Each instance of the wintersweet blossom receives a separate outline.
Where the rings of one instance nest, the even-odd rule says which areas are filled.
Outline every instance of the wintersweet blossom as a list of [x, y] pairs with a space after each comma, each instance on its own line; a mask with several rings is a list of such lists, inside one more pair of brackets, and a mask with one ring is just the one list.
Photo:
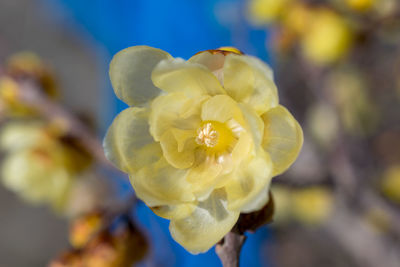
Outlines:
[[57, 135], [57, 129], [41, 121], [26, 121], [25, 120], [8, 122], [2, 129], [0, 133], [0, 149], [6, 153], [1, 165], [1, 180], [4, 186], [17, 194], [22, 198], [30, 203], [37, 204], [50, 204], [56, 211], [63, 212], [69, 200], [69, 195], [77, 175], [82, 169], [86, 168], [88, 161], [84, 155], [73, 148], [61, 142]]
[[170, 231], [173, 238], [191, 253], [205, 252], [231, 230], [241, 213], [249, 213], [260, 209], [268, 202], [268, 192], [271, 178], [285, 171], [296, 159], [303, 142], [302, 130], [288, 110], [279, 104], [277, 90], [270, 67], [255, 57], [244, 55], [235, 48], [224, 48], [197, 53], [187, 61], [173, 57], [164, 51], [146, 46], [135, 46], [123, 50], [114, 56], [110, 66], [110, 77], [116, 95], [130, 106], [117, 116], [109, 129], [104, 141], [105, 154], [118, 168], [127, 173], [138, 197], [144, 201], [157, 215], [170, 220]]

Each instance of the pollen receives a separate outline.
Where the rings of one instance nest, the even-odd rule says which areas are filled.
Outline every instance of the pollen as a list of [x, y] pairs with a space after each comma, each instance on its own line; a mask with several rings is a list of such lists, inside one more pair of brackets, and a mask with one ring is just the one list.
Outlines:
[[214, 129], [211, 123], [207, 123], [200, 127], [197, 132], [198, 134], [196, 138], [196, 143], [200, 145], [204, 145], [207, 147], [214, 147], [217, 145], [219, 136], [218, 132]]
[[216, 121], [203, 121], [197, 131], [196, 143], [204, 148], [208, 153], [213, 154], [229, 153], [234, 146], [237, 140], [234, 135], [232, 131], [227, 124]]

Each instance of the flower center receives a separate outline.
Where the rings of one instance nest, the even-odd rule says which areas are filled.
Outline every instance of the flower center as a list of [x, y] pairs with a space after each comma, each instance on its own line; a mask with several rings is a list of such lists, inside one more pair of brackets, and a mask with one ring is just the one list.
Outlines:
[[229, 148], [234, 146], [236, 140], [232, 132], [229, 127], [225, 124], [217, 121], [204, 121], [201, 125], [197, 131], [196, 143], [204, 147], [208, 152], [212, 153], [216, 153], [225, 152], [229, 150]]
[[197, 144], [201, 145], [205, 145], [207, 147], [213, 147], [218, 143], [218, 139], [219, 135], [218, 133], [213, 127], [211, 123], [206, 123], [206, 124], [199, 128], [197, 132], [198, 134], [197, 138], [196, 139]]

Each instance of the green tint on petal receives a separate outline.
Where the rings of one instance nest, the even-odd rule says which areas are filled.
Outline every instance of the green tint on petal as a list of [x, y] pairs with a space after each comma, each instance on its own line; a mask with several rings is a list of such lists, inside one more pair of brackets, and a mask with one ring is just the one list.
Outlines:
[[152, 74], [152, 79], [154, 84], [161, 89], [169, 93], [176, 92], [183, 92], [189, 96], [226, 94], [217, 78], [205, 67], [199, 64], [189, 62], [179, 58], [174, 59], [164, 60], [157, 65]]
[[262, 145], [263, 147], [269, 154], [273, 163], [273, 176], [279, 175], [287, 169], [296, 159], [301, 149], [303, 142], [303, 135], [301, 127], [286, 108], [282, 106], [279, 106], [270, 110], [261, 116], [264, 121], [265, 127]]
[[242, 132], [236, 144], [231, 153], [234, 164], [240, 164], [244, 159], [248, 158], [250, 154], [254, 151], [254, 145], [250, 134], [246, 132]]
[[133, 175], [130, 175], [130, 180], [135, 191], [138, 197], [144, 201], [149, 206], [177, 205], [183, 202], [192, 202], [195, 200], [190, 184], [185, 180], [186, 170], [178, 169], [171, 166], [164, 158], [160, 158], [160, 160], [153, 164], [149, 164], [145, 166]]
[[[261, 206], [255, 206], [250, 205], [259, 198], [259, 194], [262, 194], [269, 185], [272, 177], [272, 163], [267, 153], [260, 149], [257, 153], [257, 155], [245, 161], [231, 174], [231, 178], [225, 187], [228, 201], [228, 208], [231, 210], [243, 212], [251, 212], [261, 208], [263, 203], [257, 203]], [[246, 207], [252, 208], [250, 210]]]
[[163, 134], [160, 139], [160, 144], [165, 158], [173, 167], [181, 169], [189, 168], [193, 164], [195, 157], [194, 151], [197, 146], [195, 141], [196, 131], [192, 130], [181, 130], [176, 128], [172, 128]]
[[186, 180], [192, 185], [192, 190], [198, 199], [202, 199], [205, 197], [207, 198], [214, 188], [215, 184], [217, 184], [221, 178], [220, 174], [223, 170], [225, 164], [220, 164], [216, 162], [215, 155], [209, 155], [201, 149], [197, 149], [195, 153], [195, 157], [196, 155], [194, 166], [190, 168], [187, 172]]
[[117, 96], [120, 99], [131, 106], [138, 105], [143, 105], [150, 100], [157, 96], [161, 92], [158, 88], [154, 86], [151, 80], [151, 74], [155, 66], [162, 60], [172, 58], [169, 54], [159, 49], [146, 46], [133, 46], [125, 49], [116, 54], [111, 61], [109, 73], [112, 85]]
[[240, 108], [249, 128], [249, 132], [251, 132], [253, 139], [254, 145], [257, 149], [261, 144], [264, 133], [264, 123], [260, 116], [251, 108], [251, 106], [244, 104], [239, 104]]
[[171, 205], [157, 206], [151, 207], [151, 210], [157, 215], [163, 218], [168, 219], [173, 219], [178, 220], [186, 217], [190, 215], [196, 208], [197, 202], [192, 202], [194, 203], [184, 203], [175, 205]]
[[242, 55], [230, 54], [226, 56], [224, 67], [224, 87], [228, 94], [237, 101], [249, 104], [258, 114], [262, 114], [269, 109], [278, 105], [279, 100], [276, 86], [274, 83], [271, 69], [264, 63], [255, 57]]
[[158, 160], [161, 155], [161, 149], [159, 144], [155, 143], [149, 132], [148, 118], [149, 114], [148, 110], [144, 108], [129, 108], [124, 110], [115, 118], [106, 135], [103, 145], [106, 157], [116, 166], [120, 169], [125, 172], [131, 173], [141, 168]]
[[239, 216], [239, 212], [230, 211], [226, 209], [226, 200], [225, 196], [221, 190], [217, 190], [212, 193], [207, 200], [200, 202], [194, 211], [188, 217], [176, 220], [172, 219], [170, 225], [170, 231], [173, 238], [188, 251], [194, 254], [205, 252], [225, 236], [232, 228], [236, 222]]
[[170, 93], [172, 94], [162, 95], [156, 98], [152, 103], [149, 121], [150, 125], [150, 131], [155, 140], [159, 141], [164, 133], [172, 128], [175, 128], [183, 130], [196, 130], [199, 126], [201, 122], [200, 119], [200, 113], [201, 103], [209, 97], [190, 98], [182, 93]]
[[217, 95], [206, 101], [202, 104], [201, 117], [202, 121], [217, 121], [223, 123], [227, 122], [228, 120], [233, 119], [239, 123], [239, 124], [243, 124], [244, 120], [240, 109], [236, 101], [230, 97], [226, 95]]

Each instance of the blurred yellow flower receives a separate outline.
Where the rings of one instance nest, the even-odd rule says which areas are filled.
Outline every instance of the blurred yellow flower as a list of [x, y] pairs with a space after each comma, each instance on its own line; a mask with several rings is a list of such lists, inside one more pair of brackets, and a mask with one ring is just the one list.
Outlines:
[[306, 5], [302, 3], [295, 3], [291, 5], [285, 10], [285, 14], [283, 17], [282, 25], [297, 34], [303, 34], [309, 30], [309, 28], [308, 27], [313, 19], [313, 13], [311, 8]]
[[170, 231], [174, 239], [193, 254], [206, 251], [222, 238], [235, 224], [241, 212], [246, 213], [258, 210], [267, 203], [269, 186], [271, 178], [285, 171], [296, 159], [303, 142], [302, 129], [287, 109], [279, 105], [277, 89], [274, 83], [272, 71], [266, 64], [254, 57], [242, 55], [238, 50], [230, 48], [206, 51], [196, 54], [187, 61], [172, 57], [164, 51], [146, 46], [136, 46], [125, 49], [114, 56], [110, 66], [110, 78], [117, 96], [131, 107], [121, 112], [110, 127], [104, 141], [105, 155], [120, 169], [128, 173], [136, 193], [157, 215], [171, 220]]
[[400, 165], [396, 165], [386, 170], [382, 178], [381, 185], [382, 192], [390, 199], [395, 202], [399, 204], [400, 204]]
[[380, 114], [380, 110], [369, 94], [368, 90], [368, 86], [360, 72], [353, 68], [348, 66], [346, 67], [332, 71], [327, 79], [328, 85], [330, 88], [330, 93], [338, 109], [338, 114], [345, 131], [350, 134], [357, 136], [367, 136], [373, 133], [376, 129], [379, 122]]
[[344, 0], [349, 7], [355, 10], [360, 11], [364, 11], [368, 10], [374, 6], [375, 0]]
[[49, 266], [52, 267], [130, 267], [144, 258], [148, 250], [148, 245], [145, 238], [132, 223], [130, 223], [125, 226], [121, 226], [120, 224], [114, 229], [107, 228], [96, 232], [87, 240], [85, 246], [79, 248], [75, 248], [62, 254], [57, 258], [50, 262]]
[[273, 220], [280, 224], [293, 220], [306, 225], [314, 226], [323, 223], [329, 216], [332, 212], [334, 199], [331, 191], [325, 187], [316, 185], [303, 188], [292, 188], [282, 185], [276, 185], [271, 188], [273, 194], [276, 207], [276, 213]]
[[308, 30], [304, 32], [300, 40], [304, 56], [309, 60], [317, 64], [324, 65], [337, 61], [346, 55], [352, 44], [352, 31], [345, 19], [339, 15], [328, 9], [320, 8], [312, 11], [312, 18], [308, 26]]
[[5, 187], [15, 192], [24, 199], [32, 203], [45, 203], [49, 204], [58, 211], [62, 210], [68, 199], [68, 195], [76, 174], [83, 167], [85, 161], [84, 157], [72, 149], [58, 141], [56, 137], [51, 134], [43, 123], [34, 121], [24, 122], [15, 121], [7, 124], [2, 130], [0, 134], [0, 147], [8, 153], [2, 163], [2, 181]]
[[321, 223], [327, 219], [332, 210], [333, 198], [331, 192], [325, 188], [316, 186], [307, 188], [297, 190], [292, 193], [293, 203], [293, 209], [296, 219], [303, 223], [310, 224], [316, 224]]
[[59, 96], [58, 87], [54, 74], [50, 67], [45, 64], [39, 56], [32, 52], [26, 51], [17, 53], [8, 58], [7, 63], [5, 67], [7, 74], [16, 79], [24, 79], [29, 78], [34, 80], [38, 83], [45, 94], [51, 98], [56, 98]]
[[18, 83], [13, 79], [9, 77], [5, 76], [0, 78], [0, 111], [2, 116], [6, 115], [12, 116], [35, 115], [35, 110], [27, 106], [20, 102], [18, 98], [20, 93], [20, 89]]
[[325, 148], [328, 148], [335, 144], [335, 140], [338, 136], [339, 124], [339, 120], [338, 115], [333, 107], [332, 107], [327, 103], [317, 103], [310, 107], [307, 112], [308, 126], [313, 137], [318, 144]]
[[101, 213], [97, 212], [93, 212], [91, 213], [82, 215], [75, 219], [72, 223], [70, 227], [69, 240], [71, 245], [75, 248], [79, 249], [84, 247], [88, 243], [95, 233], [97, 233], [103, 226], [103, 217]]
[[293, 0], [250, 0], [248, 4], [248, 15], [250, 20], [255, 24], [260, 25], [269, 23], [273, 22], [279, 18], [286, 9], [286, 8]]

